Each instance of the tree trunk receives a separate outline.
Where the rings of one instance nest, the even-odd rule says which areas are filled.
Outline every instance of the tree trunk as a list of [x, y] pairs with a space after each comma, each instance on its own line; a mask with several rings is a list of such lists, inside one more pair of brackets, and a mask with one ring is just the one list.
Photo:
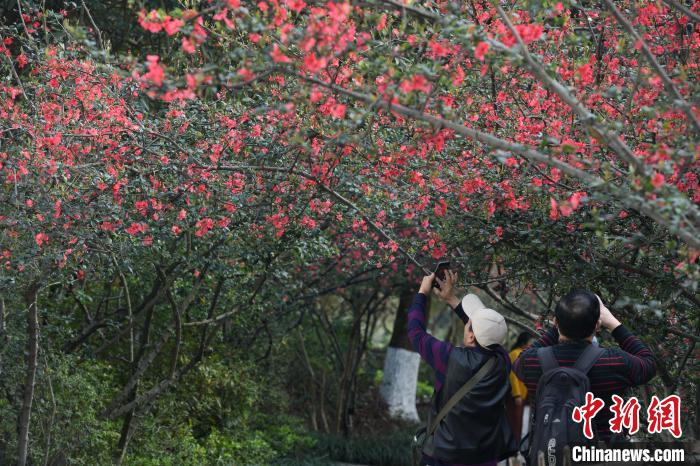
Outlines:
[[388, 406], [389, 415], [393, 418], [419, 422], [419, 418], [416, 406], [416, 392], [420, 355], [414, 351], [408, 338], [407, 330], [408, 318], [408, 311], [413, 299], [414, 291], [411, 287], [406, 286], [401, 291], [399, 302], [391, 338], [385, 360], [383, 376], [380, 388], [380, 394]]
[[362, 313], [356, 313], [344, 360], [343, 370], [338, 385], [338, 399], [337, 403], [335, 432], [341, 434], [345, 437], [348, 437], [350, 433], [350, 414], [349, 410], [351, 395], [354, 366], [354, 358], [356, 351], [356, 345], [360, 344]]
[[23, 393], [23, 401], [18, 422], [18, 466], [25, 466], [27, 462], [29, 437], [29, 431], [31, 411], [34, 393], [39, 348], [38, 341], [38, 336], [39, 330], [38, 323], [37, 300], [39, 287], [37, 283], [33, 283], [27, 290], [25, 294], [25, 302], [28, 306], [27, 323], [28, 336], [27, 347], [27, 354], [26, 358], [27, 364], [26, 378]]
[[[129, 442], [131, 437], [132, 423], [135, 410], [131, 410], [126, 415], [123, 421], [118, 444], [114, 454], [114, 461], [117, 466], [121, 465], [125, 458]], [[135, 388], [128, 401], [133, 401], [136, 396]]]

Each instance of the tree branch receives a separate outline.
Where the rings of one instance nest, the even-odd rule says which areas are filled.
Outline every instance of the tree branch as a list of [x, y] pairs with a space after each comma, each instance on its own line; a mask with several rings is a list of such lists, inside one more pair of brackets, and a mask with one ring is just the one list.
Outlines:
[[691, 125], [696, 133], [700, 133], [700, 123], [691, 106], [683, 97], [668, 75], [661, 66], [643, 39], [628, 20], [610, 0], [603, 0], [618, 22], [635, 41], [635, 43], [641, 45], [641, 49], [643, 54], [663, 83], [667, 93], [672, 99], [672, 103], [683, 111]]
[[674, 0], [661, 0], [665, 3], [678, 11], [679, 11], [691, 19], [696, 23], [700, 23], [700, 15], [699, 15], [684, 5]]
[[[591, 112], [567, 89], [557, 80], [551, 77], [540, 63], [538, 63], [530, 53], [526, 45], [505, 12], [500, 5], [499, 0], [491, 0], [492, 5], [496, 8], [500, 16], [518, 43], [520, 54], [525, 60], [525, 64], [537, 79], [561, 98], [574, 112], [588, 129], [591, 135], [605, 143], [619, 156], [634, 168], [638, 173], [646, 175], [647, 171], [643, 162], [633, 154], [631, 150], [622, 140], [617, 133], [596, 122], [596, 115]], [[498, 49], [517, 55], [515, 51], [491, 39], [488, 43], [495, 44]]]
[[[610, 193], [628, 207], [637, 211], [669, 229], [687, 244], [700, 250], [700, 237], [697, 226], [693, 224], [682, 226], [675, 225], [667, 218], [662, 215], [658, 206], [652, 202], [647, 201], [625, 188], [621, 188], [610, 184], [598, 177], [522, 144], [510, 142], [488, 133], [483, 132], [446, 119], [423, 113], [417, 110], [350, 90], [322, 81], [316, 78], [302, 75], [289, 70], [280, 70], [289, 74], [293, 74], [299, 78], [326, 88], [350, 98], [384, 110], [391, 111], [421, 121], [452, 130], [458, 134], [483, 143], [491, 147], [514, 153], [533, 161], [543, 163], [559, 169], [564, 173], [576, 178], [585, 183], [591, 188]], [[698, 211], [694, 205], [687, 204], [687, 210]]]

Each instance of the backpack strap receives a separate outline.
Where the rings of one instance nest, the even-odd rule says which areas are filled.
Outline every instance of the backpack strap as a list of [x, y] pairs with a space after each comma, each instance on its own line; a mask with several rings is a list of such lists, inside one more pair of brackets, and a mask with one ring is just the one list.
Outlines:
[[601, 357], [605, 350], [594, 344], [589, 344], [579, 357], [573, 367], [585, 374], [587, 374], [597, 361]]
[[430, 437], [435, 431], [442, 420], [457, 403], [480, 381], [490, 372], [496, 362], [496, 357], [491, 357], [466, 383], [448, 400], [437, 415], [431, 426], [427, 433], [427, 437]]
[[537, 354], [542, 370], [543, 374], [555, 368], [559, 367], [558, 361], [554, 355], [553, 346], [548, 346], [546, 347], [542, 347], [537, 349]]

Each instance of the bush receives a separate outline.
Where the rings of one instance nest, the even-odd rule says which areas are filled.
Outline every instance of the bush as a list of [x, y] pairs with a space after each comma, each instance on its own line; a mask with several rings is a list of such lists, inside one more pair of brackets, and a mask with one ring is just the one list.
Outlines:
[[411, 466], [411, 443], [412, 433], [408, 431], [398, 431], [387, 436], [358, 437], [350, 439], [335, 435], [320, 434], [315, 436], [316, 440], [316, 446], [301, 459], [309, 463], [288, 463], [291, 464], [307, 464], [311, 465], [324, 464], [323, 461], [336, 461], [365, 464], [380, 466]]

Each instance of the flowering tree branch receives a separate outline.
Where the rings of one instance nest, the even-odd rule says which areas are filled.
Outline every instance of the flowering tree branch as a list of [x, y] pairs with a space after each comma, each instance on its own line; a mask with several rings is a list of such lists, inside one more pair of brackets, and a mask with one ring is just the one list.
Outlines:
[[663, 83], [667, 93], [671, 97], [673, 104], [680, 108], [686, 116], [696, 134], [700, 134], [700, 123], [691, 105], [683, 98], [678, 89], [664, 70], [646, 43], [629, 21], [615, 5], [609, 0], [604, 0], [604, 2], [618, 22], [640, 47], [643, 54]]
[[[371, 96], [337, 86], [316, 78], [298, 74], [294, 74], [299, 78], [327, 88], [338, 93], [377, 108], [393, 112], [440, 127], [450, 129], [461, 135], [483, 143], [491, 147], [515, 153], [527, 159], [554, 167], [595, 189], [611, 193], [627, 206], [638, 211], [675, 232], [685, 243], [695, 248], [700, 248], [700, 236], [698, 236], [698, 226], [689, 219], [687, 225], [676, 225], [659, 211], [658, 207], [651, 202], [643, 199], [624, 188], [615, 187], [601, 178], [564, 162], [521, 144], [510, 142], [487, 133], [438, 117], [382, 99], [377, 99]], [[697, 207], [689, 204], [688, 208], [692, 215], [696, 215]]]

